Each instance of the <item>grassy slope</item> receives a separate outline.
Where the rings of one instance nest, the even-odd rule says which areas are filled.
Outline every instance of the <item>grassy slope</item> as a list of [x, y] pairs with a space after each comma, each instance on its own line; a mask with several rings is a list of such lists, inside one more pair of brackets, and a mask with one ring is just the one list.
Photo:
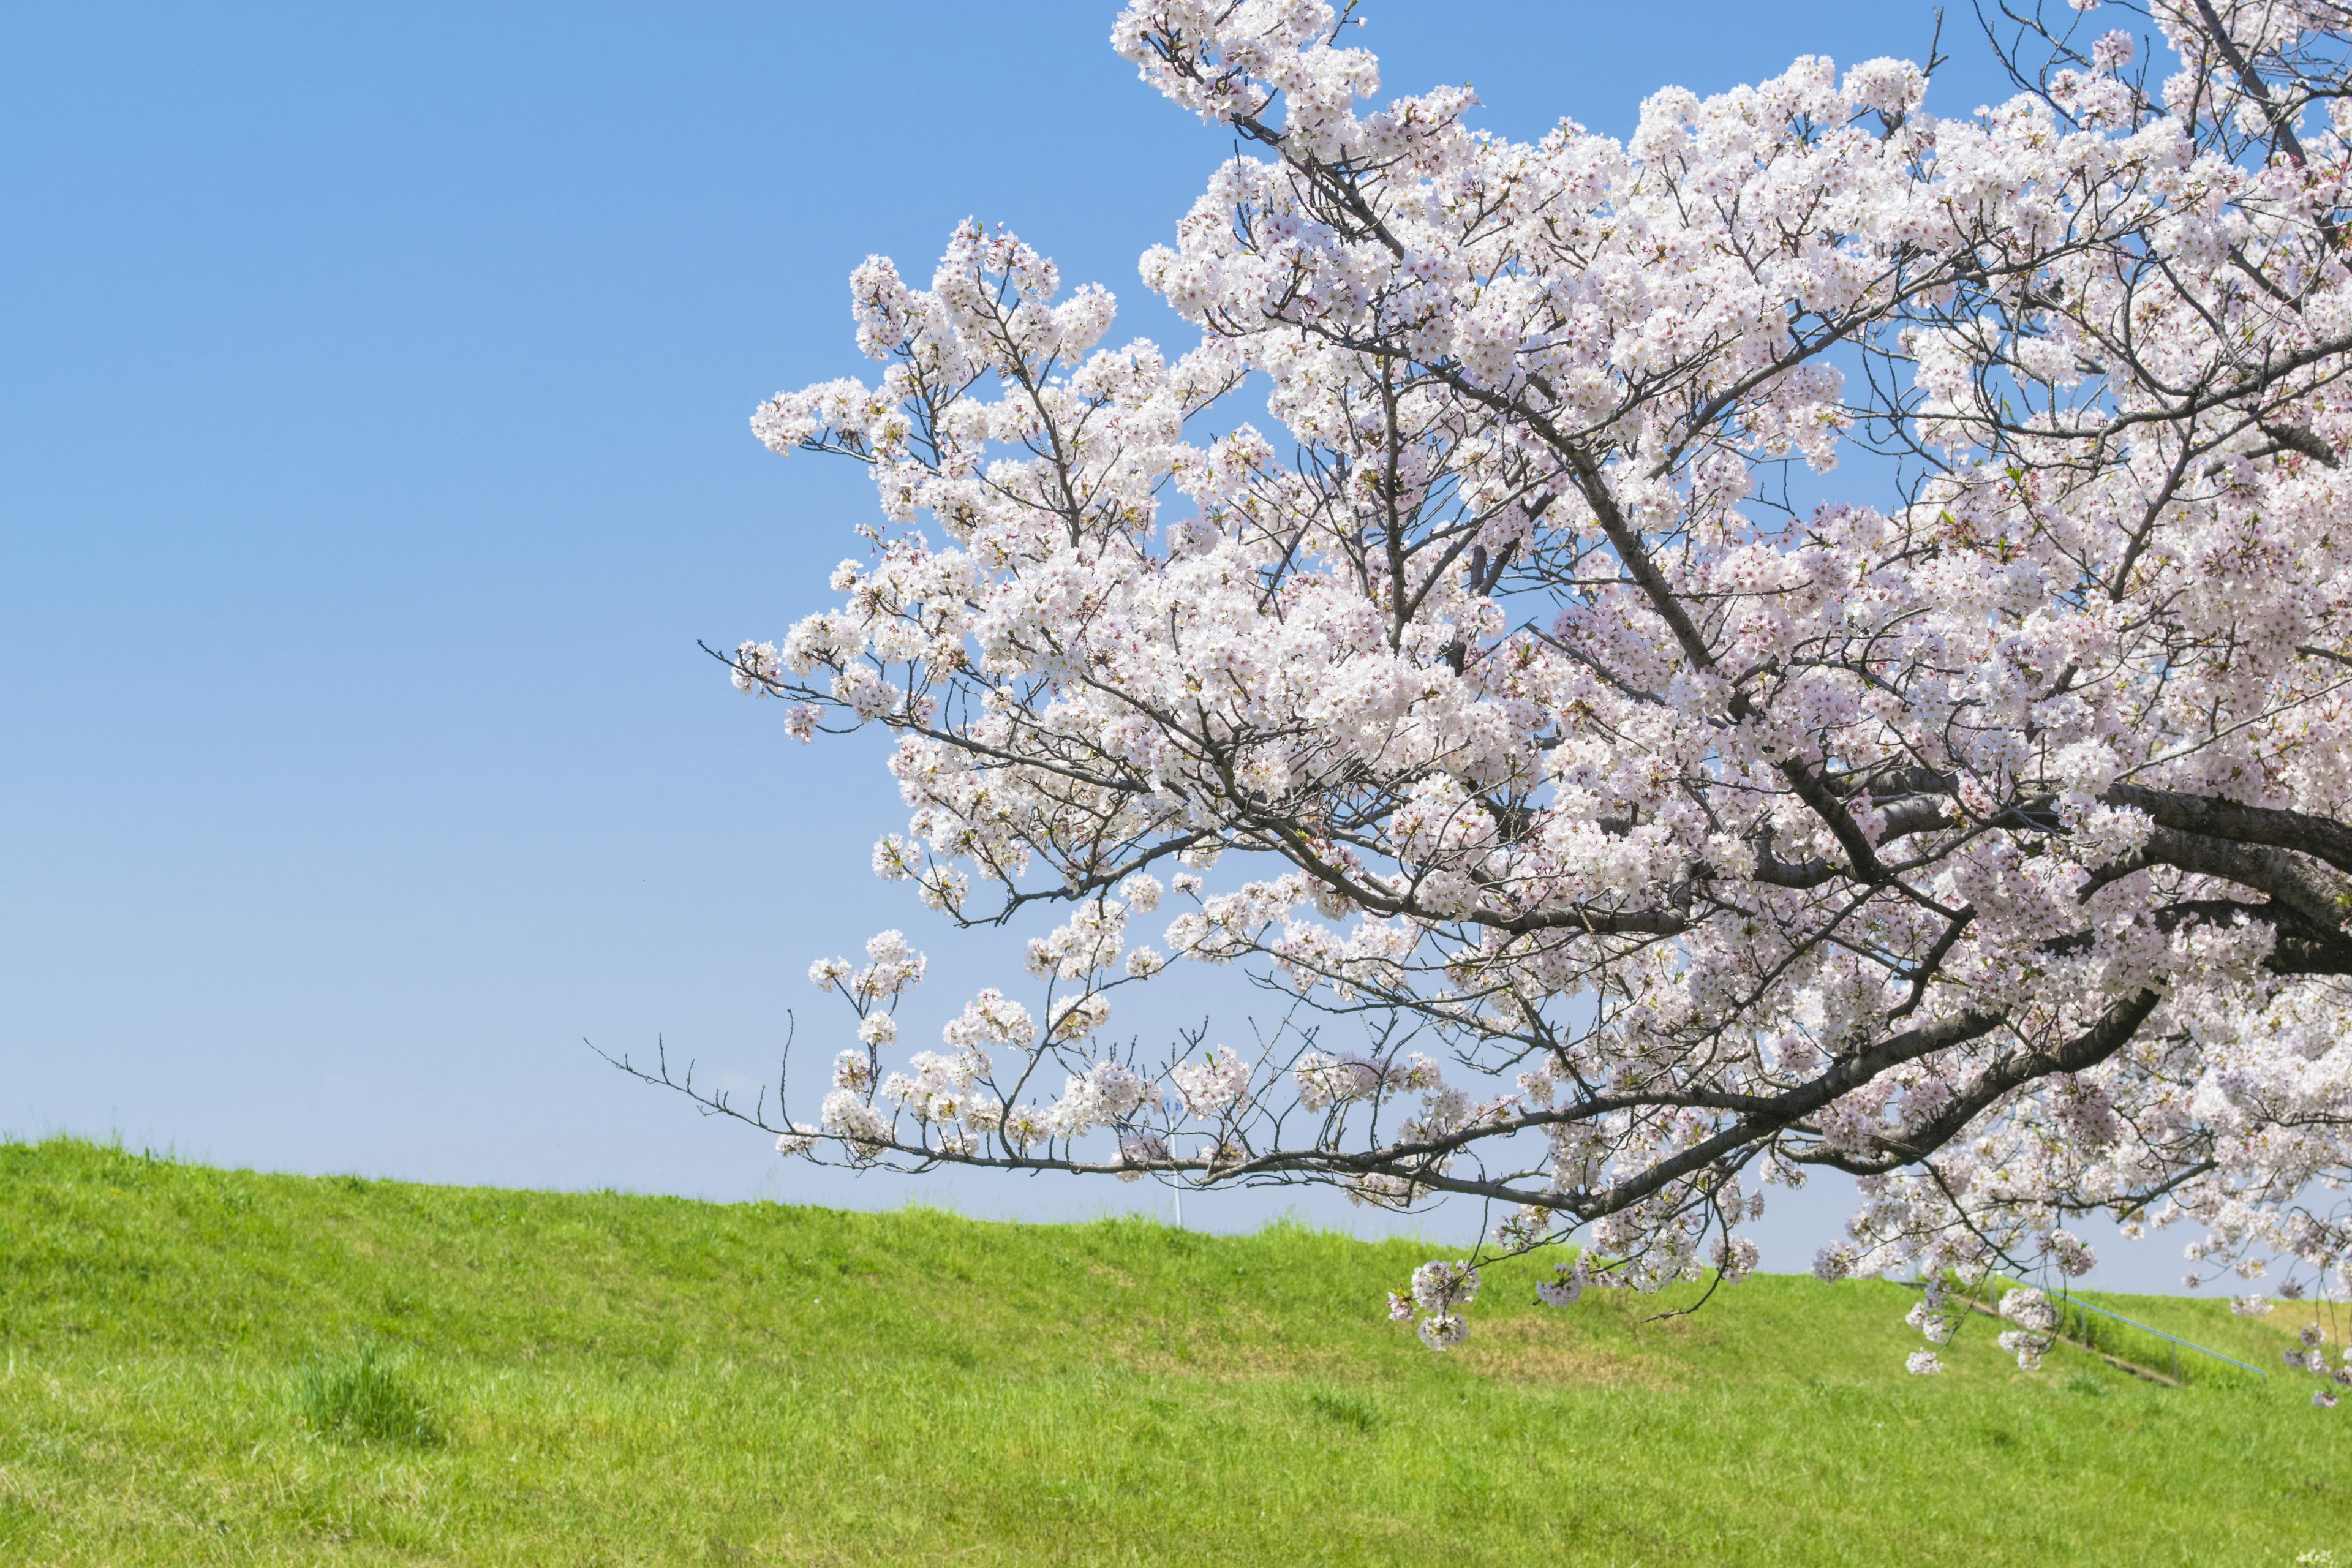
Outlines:
[[[1899, 1287], [1768, 1276], [1720, 1294], [1701, 1315], [1643, 1327], [1660, 1301], [1599, 1293], [1563, 1314], [1528, 1308], [1532, 1266], [1493, 1272], [1462, 1352], [1433, 1357], [1380, 1313], [1381, 1292], [1426, 1254], [1288, 1227], [1218, 1238], [1125, 1220], [1075, 1226], [988, 1225], [922, 1210], [880, 1215], [614, 1195], [525, 1193], [228, 1173], [58, 1141], [0, 1148], [0, 1562], [111, 1564], [223, 1563], [2284, 1563], [2316, 1547], [2352, 1563], [2352, 1411], [2314, 1412], [2303, 1379], [2212, 1377], [2175, 1391], [2124, 1380], [2063, 1349], [2041, 1375], [2018, 1374], [1976, 1319], [1937, 1380], [1906, 1377]], [[366, 1339], [384, 1347], [439, 1413], [447, 1441], [425, 1448], [320, 1439], [304, 1428], [291, 1394], [302, 1372]], [[2273, 1366], [2285, 1325], [2233, 1320], [2209, 1303], [2128, 1298], [2119, 1309]]]

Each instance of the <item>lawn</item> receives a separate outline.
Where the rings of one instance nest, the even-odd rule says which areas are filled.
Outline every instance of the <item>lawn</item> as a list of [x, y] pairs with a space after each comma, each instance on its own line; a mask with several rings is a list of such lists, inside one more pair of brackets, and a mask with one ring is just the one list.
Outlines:
[[[1126, 1219], [1077, 1226], [992, 1225], [920, 1209], [878, 1215], [615, 1194], [520, 1192], [224, 1171], [63, 1140], [0, 1146], [0, 1563], [79, 1564], [306, 1563], [1601, 1564], [2286, 1564], [2317, 1552], [2352, 1566], [2352, 1409], [2314, 1411], [2309, 1380], [2275, 1370], [2267, 1384], [2209, 1363], [2176, 1389], [2133, 1379], [2072, 1348], [2021, 1374], [1977, 1317], [1947, 1352], [1944, 1377], [1907, 1377], [1901, 1286], [1769, 1276], [1725, 1289], [1696, 1316], [1643, 1321], [1694, 1295], [1597, 1293], [1561, 1312], [1532, 1306], [1533, 1264], [1491, 1270], [1461, 1351], [1433, 1356], [1383, 1313], [1381, 1293], [1430, 1252], [1287, 1226], [1217, 1237]], [[2273, 1369], [2295, 1320], [2235, 1320], [2215, 1302], [2105, 1297], [2106, 1305]], [[2152, 1344], [2114, 1348], [2168, 1366]]]

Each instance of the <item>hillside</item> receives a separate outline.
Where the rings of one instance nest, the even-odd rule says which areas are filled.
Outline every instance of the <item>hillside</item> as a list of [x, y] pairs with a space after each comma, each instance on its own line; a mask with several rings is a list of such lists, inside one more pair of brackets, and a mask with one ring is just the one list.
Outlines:
[[[1600, 1292], [1564, 1312], [1531, 1307], [1532, 1265], [1492, 1272], [1462, 1351], [1432, 1356], [1381, 1312], [1381, 1293], [1428, 1253], [1287, 1226], [1220, 1238], [1128, 1220], [1072, 1226], [982, 1224], [929, 1210], [871, 1214], [609, 1194], [517, 1192], [230, 1172], [58, 1140], [0, 1148], [0, 1561], [36, 1563], [2289, 1563], [2322, 1549], [2352, 1564], [2352, 1410], [2313, 1411], [2306, 1379], [2198, 1370], [2180, 1389], [2139, 1383], [2062, 1347], [2040, 1374], [2019, 1374], [1977, 1318], [1949, 1350], [1943, 1378], [1906, 1377], [1899, 1286], [1767, 1276], [1723, 1291], [1698, 1315], [1643, 1325], [1662, 1301]], [[2293, 1322], [2233, 1320], [2216, 1303], [2124, 1297], [2110, 1305], [2272, 1368]]]

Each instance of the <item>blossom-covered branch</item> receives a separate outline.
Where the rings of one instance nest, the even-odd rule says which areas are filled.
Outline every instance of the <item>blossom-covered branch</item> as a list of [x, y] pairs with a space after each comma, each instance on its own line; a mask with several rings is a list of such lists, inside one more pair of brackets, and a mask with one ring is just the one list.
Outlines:
[[[1312, 0], [1136, 0], [1112, 35], [1149, 83], [1245, 142], [1140, 269], [1198, 341], [1103, 347], [1114, 306], [1002, 228], [960, 226], [925, 289], [875, 257], [851, 279], [858, 342], [882, 372], [777, 396], [752, 421], [774, 450], [845, 453], [871, 467], [885, 520], [832, 580], [838, 604], [728, 657], [740, 688], [785, 702], [793, 733], [882, 724], [909, 826], [877, 846], [874, 867], [963, 925], [1057, 904], [1068, 918], [1029, 943], [1034, 1004], [982, 991], [929, 1049], [900, 1057], [894, 1010], [923, 963], [896, 931], [813, 972], [857, 1019], [813, 1121], [764, 1121], [785, 1151], [870, 1163], [1062, 1169], [1197, 1184], [1321, 1180], [1381, 1205], [1465, 1193], [1508, 1206], [1497, 1247], [1586, 1244], [1552, 1296], [1751, 1267], [1762, 1186], [1822, 1165], [1860, 1174], [1864, 1204], [1824, 1273], [2090, 1267], [2070, 1215], [2197, 1226], [2192, 1253], [2253, 1275], [2276, 1253], [2343, 1289], [2347, 1227], [2304, 1196], [2343, 1179], [2352, 1131], [2352, 532], [2351, 287], [2340, 237], [2352, 153], [2341, 6], [2156, 0], [2141, 38], [2069, 12], [2009, 15], [2017, 98], [1938, 119], [1918, 67], [1807, 58], [1755, 88], [1655, 94], [1623, 143], [1567, 122], [1533, 143], [1475, 130], [1466, 89], [1371, 106], [1379, 68]], [[1189, 1036], [1164, 1054], [1108, 1045], [1115, 993], [1237, 963], [1282, 1003], [1245, 1050]], [[1477, 1278], [1468, 1263], [1402, 1291], [1449, 1345]]]

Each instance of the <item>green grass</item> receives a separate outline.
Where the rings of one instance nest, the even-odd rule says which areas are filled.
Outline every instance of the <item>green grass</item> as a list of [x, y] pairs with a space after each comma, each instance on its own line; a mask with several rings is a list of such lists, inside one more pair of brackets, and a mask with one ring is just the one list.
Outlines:
[[438, 1445], [443, 1437], [430, 1406], [398, 1365], [387, 1360], [372, 1342], [362, 1342], [353, 1353], [311, 1368], [295, 1384], [295, 1402], [306, 1428], [327, 1438], [396, 1444], [427, 1447]]
[[[2062, 1347], [2040, 1374], [2019, 1374], [1977, 1317], [1948, 1351], [1945, 1377], [1907, 1378], [1900, 1287], [1768, 1276], [1720, 1292], [1700, 1315], [1644, 1325], [1662, 1300], [1598, 1293], [1563, 1313], [1530, 1307], [1533, 1264], [1491, 1271], [1463, 1350], [1433, 1357], [1382, 1314], [1381, 1292], [1430, 1252], [1287, 1226], [1219, 1238], [1126, 1219], [1080, 1226], [986, 1225], [925, 1209], [882, 1214], [253, 1174], [60, 1141], [0, 1145], [0, 1563], [931, 1563], [2284, 1564], [2322, 1549], [2352, 1564], [2352, 1410], [2313, 1411], [2307, 1379], [2200, 1371], [2179, 1390], [2137, 1383]], [[2293, 1321], [2234, 1320], [2212, 1302], [2110, 1297], [2118, 1311], [2273, 1367]]]

